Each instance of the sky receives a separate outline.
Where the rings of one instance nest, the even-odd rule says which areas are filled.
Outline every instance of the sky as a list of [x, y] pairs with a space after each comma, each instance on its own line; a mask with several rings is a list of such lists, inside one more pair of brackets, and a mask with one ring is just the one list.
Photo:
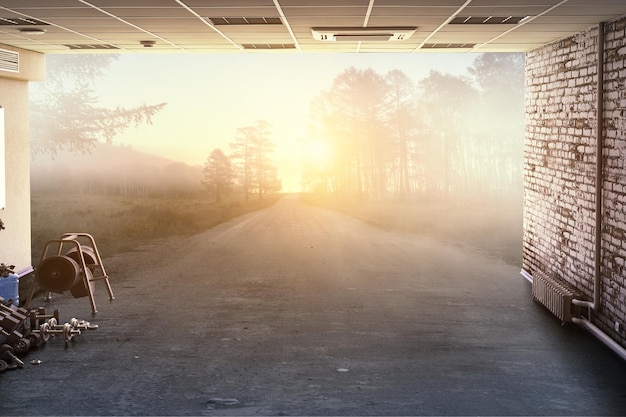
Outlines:
[[273, 158], [286, 192], [299, 188], [300, 175], [299, 167], [302, 156], [302, 143], [306, 139], [310, 104], [315, 97], [331, 88], [334, 78], [350, 67], [362, 69], [370, 68], [383, 75], [392, 69], [400, 69], [416, 83], [432, 70], [458, 75], [466, 75], [477, 54], [432, 54], [234, 54], [212, 55], [154, 55], [150, 54], [120, 55], [107, 76], [98, 81], [94, 91], [101, 105], [108, 107], [129, 107], [167, 103], [163, 110], [156, 114], [152, 124], [129, 129], [114, 139], [114, 143], [130, 146], [137, 150], [194, 165], [203, 165], [212, 150], [218, 148], [229, 154], [228, 144], [233, 141], [238, 128], [254, 125], [257, 120], [264, 120], [270, 123], [270, 138], [276, 146]]

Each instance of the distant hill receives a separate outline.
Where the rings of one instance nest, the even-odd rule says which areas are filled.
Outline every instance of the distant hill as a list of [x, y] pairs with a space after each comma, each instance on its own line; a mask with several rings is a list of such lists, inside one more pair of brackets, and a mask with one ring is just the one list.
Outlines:
[[177, 162], [170, 159], [145, 153], [134, 149], [129, 146], [123, 146], [98, 142], [91, 152], [86, 154], [78, 154], [67, 151], [62, 151], [53, 156], [47, 155], [33, 155], [31, 163], [33, 167], [40, 168], [48, 168], [72, 165], [76, 167], [89, 167], [95, 164], [105, 166], [113, 162], [121, 164], [127, 164], [138, 163], [142, 165], [158, 167], [163, 167]]
[[99, 194], [115, 194], [139, 196], [157, 192], [170, 193], [194, 192], [201, 189], [202, 167], [189, 165], [166, 158], [147, 154], [126, 146], [99, 143], [87, 154], [75, 154], [66, 151], [60, 152], [53, 157], [46, 155], [36, 155], [31, 159], [31, 192], [69, 192]]

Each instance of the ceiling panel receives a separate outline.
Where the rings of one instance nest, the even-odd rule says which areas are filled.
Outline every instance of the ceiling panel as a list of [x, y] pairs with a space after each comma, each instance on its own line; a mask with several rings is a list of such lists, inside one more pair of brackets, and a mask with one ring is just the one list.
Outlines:
[[[122, 47], [121, 53], [153, 53], [157, 51], [187, 53], [233, 52], [248, 53], [240, 44], [294, 43], [294, 48], [280, 51], [264, 50], [268, 53], [347, 52], [353, 53], [388, 52], [435, 52], [418, 48], [424, 43], [447, 42], [453, 44], [480, 43], [474, 50], [523, 52], [594, 26], [601, 21], [611, 20], [626, 14], [625, 0], [325, 0], [0, 0], [0, 18], [20, 19], [7, 23], [0, 20], [0, 43], [44, 53], [65, 53], [69, 50], [62, 45], [105, 43]], [[319, 41], [312, 38], [311, 27], [359, 27], [416, 26], [417, 30], [409, 40], [389, 42], [364, 41], [351, 43]], [[529, 16], [517, 25], [475, 24], [456, 25], [448, 23], [457, 16]], [[205, 18], [229, 18], [258, 17], [281, 18], [282, 25], [211, 25]], [[47, 30], [44, 34], [36, 35], [19, 32], [27, 26], [22, 19], [36, 19], [50, 24], [36, 27]], [[139, 40], [155, 40], [154, 48], [145, 48], [139, 44]]]
[[313, 6], [323, 8], [329, 8], [350, 6], [363, 7], [367, 8], [370, 0], [318, 0], [314, 1], [308, 0], [280, 0], [279, 2], [282, 7], [291, 7], [295, 6], [304, 7], [308, 7]]
[[188, 27], [192, 29], [203, 28], [207, 25], [203, 21], [194, 16], [190, 16], [185, 18], [157, 18], [152, 17], [148, 18], [140, 17], [122, 19], [132, 24], [145, 29], [149, 27], [159, 27], [163, 28], [172, 27]]
[[[243, 16], [250, 17], [280, 17], [279, 13], [276, 8], [272, 6], [273, 7], [259, 7], [246, 9], [231, 7], [193, 7], [192, 9], [199, 15], [205, 17], [239, 17]], [[184, 9], [189, 14], [190, 12], [185, 9]]]
[[[181, 0], [181, 2], [191, 7], [203, 7], [207, 6], [216, 7], [233, 7], [245, 9], [253, 8], [258, 7], [275, 7], [273, 0]], [[174, 0], [170, 0], [170, 2], [177, 2]]]
[[470, 6], [475, 7], [514, 7], [528, 5], [538, 6], [544, 9], [551, 7], [559, 3], [561, 0], [518, 0], [473, 0], [470, 4]]
[[547, 13], [546, 15], [565, 16], [587, 16], [592, 17], [598, 15], [619, 15], [624, 9], [625, 2], [621, 5], [608, 5], [602, 6], [600, 11], [598, 6], [593, 3], [585, 6], [575, 6], [566, 4]]
[[[74, 18], [93, 17], [103, 17], [102, 12], [90, 7], [55, 8], [45, 7], [47, 8], [27, 9], [29, 8], [16, 7], [14, 10], [22, 15], [26, 15], [35, 17], [44, 20], [56, 18], [61, 18], [71, 16]], [[0, 16], [5, 17], [6, 14], [0, 10]]]
[[322, 17], [300, 18], [289, 19], [289, 21], [293, 30], [297, 30], [301, 28], [310, 33], [311, 28], [316, 27], [324, 27], [328, 26], [333, 27], [354, 27], [352, 26], [360, 27], [363, 23], [363, 17], [343, 17]]
[[[155, 8], [154, 7], [148, 8], [108, 8], [102, 8], [105, 11], [121, 18], [124, 19], [135, 17], [140, 17], [155, 18], [159, 17], [163, 18], [165, 16], [171, 18], [179, 18], [190, 17], [194, 16], [187, 10], [179, 7]], [[102, 12], [92, 8], [93, 11], [102, 15]]]
[[365, 18], [367, 11], [367, 7], [343, 7], [336, 6], [332, 7], [283, 7], [282, 9], [287, 17], [303, 17], [348, 16]]
[[462, 43], [470, 43], [475, 44], [482, 43], [486, 42], [490, 40], [494, 37], [489, 34], [482, 33], [478, 32], [470, 33], [469, 32], [461, 34], [460, 38], [457, 33], [452, 33], [440, 32], [428, 39], [428, 43], [449, 43], [453, 44]]
[[[49, 19], [48, 21], [50, 24], [67, 33], [78, 32], [88, 35], [92, 32], [106, 30], [112, 33], [120, 31], [128, 31], [133, 27], [115, 18], [107, 17], [100, 17], [98, 18], [67, 18]], [[51, 30], [53, 28], [46, 28]]]
[[0, 4], [2, 7], [13, 8], [23, 7], [34, 8], [56, 8], [84, 6], [76, 0], [35, 0], [31, 1], [15, 0], [3, 0]]
[[430, 7], [451, 7], [456, 9], [465, 3], [465, 0], [425, 0], [421, 1], [407, 0], [376, 0], [374, 4], [377, 6], [407, 6]]
[[457, 8], [455, 7], [436, 7], [414, 6], [386, 7], [377, 6], [372, 9], [371, 16], [410, 16], [419, 18], [426, 17], [436, 17], [445, 19], [456, 12]]
[[84, 2], [80, 2], [77, 0], [73, 3], [81, 3], [90, 4], [100, 8], [121, 7], [137, 8], [138, 7], [149, 8], [172, 7], [178, 6], [175, 0], [85, 0]]

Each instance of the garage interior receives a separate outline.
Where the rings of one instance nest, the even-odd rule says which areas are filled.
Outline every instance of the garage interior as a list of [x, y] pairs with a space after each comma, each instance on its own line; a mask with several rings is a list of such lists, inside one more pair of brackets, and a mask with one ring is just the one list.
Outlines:
[[0, 99], [4, 120], [5, 168], [3, 222], [10, 224], [0, 241], [0, 252], [21, 271], [31, 267], [29, 170], [28, 83], [45, 78], [45, 55], [109, 53], [134, 54], [235, 54], [398, 53], [419, 55], [438, 52], [479, 53], [518, 52], [526, 55], [526, 130], [524, 168], [524, 231], [521, 276], [531, 282], [533, 296], [563, 322], [573, 322], [588, 331], [622, 359], [626, 359], [626, 219], [622, 208], [626, 198], [626, 124], [624, 114], [626, 110], [626, 4], [621, 0], [542, 0], [538, 2], [485, 0], [213, 0], [88, 0], [1, 0], [0, 5]]

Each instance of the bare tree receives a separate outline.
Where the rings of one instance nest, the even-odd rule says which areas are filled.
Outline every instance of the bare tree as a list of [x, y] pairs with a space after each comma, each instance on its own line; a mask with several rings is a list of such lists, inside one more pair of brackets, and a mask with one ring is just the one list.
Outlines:
[[311, 104], [311, 132], [331, 145], [334, 160], [325, 171], [306, 166], [306, 181], [311, 188], [378, 199], [394, 197], [404, 201], [418, 196], [437, 198], [484, 195], [509, 188], [520, 173], [523, 93], [523, 57], [518, 54], [488, 54], [478, 56], [473, 66], [468, 69], [469, 75], [455, 75], [433, 71], [416, 85], [402, 71], [392, 70], [382, 77], [371, 69], [363, 70], [349, 68], [335, 77], [331, 89], [320, 94]]
[[269, 123], [262, 120], [258, 120], [255, 125], [256, 132], [254, 136], [255, 168], [257, 192], [259, 199], [262, 199], [265, 192], [269, 185], [268, 179], [271, 178], [272, 172], [272, 166], [268, 155], [274, 151], [274, 145], [269, 138]]
[[244, 191], [245, 201], [249, 201], [249, 194], [252, 188], [253, 171], [254, 167], [253, 163], [254, 157], [254, 144], [255, 128], [248, 126], [249, 127], [238, 128], [234, 141], [229, 144], [232, 152], [231, 157], [235, 162], [236, 173], [240, 184]]
[[466, 156], [472, 136], [473, 118], [474, 111], [478, 103], [478, 94], [468, 78], [445, 74], [435, 71], [431, 71], [428, 77], [420, 81], [421, 93], [421, 98], [425, 104], [421, 108], [425, 110], [430, 127], [430, 139], [438, 142], [433, 144], [430, 162], [435, 165], [439, 164], [443, 167], [442, 172], [433, 165], [431, 172], [431, 185], [439, 183], [438, 187], [442, 193], [444, 198], [449, 198], [452, 191], [467, 190], [466, 186], [469, 176]]
[[478, 56], [468, 71], [474, 80], [480, 92], [481, 105], [479, 115], [478, 134], [482, 139], [483, 149], [489, 150], [489, 160], [483, 160], [484, 166], [490, 167], [490, 172], [484, 172], [484, 176], [492, 178], [492, 191], [498, 194], [508, 193], [510, 189], [519, 192], [521, 184], [522, 160], [524, 128], [524, 55], [517, 53], [496, 53], [492, 54], [482, 54]]
[[314, 108], [319, 112], [313, 120], [319, 124], [317, 129], [324, 134], [332, 145], [333, 153], [337, 159], [333, 165], [334, 172], [332, 181], [334, 189], [339, 192], [352, 195], [381, 197], [385, 194], [386, 180], [386, 166], [389, 157], [386, 136], [386, 128], [384, 124], [384, 118], [388, 86], [383, 77], [371, 69], [361, 70], [351, 67], [335, 77], [331, 90], [323, 93], [316, 99]]
[[237, 134], [234, 141], [229, 145], [233, 151], [232, 156], [236, 163], [238, 176], [241, 184], [245, 191], [245, 198], [248, 202], [250, 192], [256, 192], [259, 199], [263, 199], [263, 194], [271, 188], [276, 188], [276, 182], [272, 176], [272, 166], [270, 156], [274, 149], [274, 145], [269, 138], [269, 123], [263, 120], [257, 120], [253, 126], [249, 126], [237, 129]]
[[88, 152], [97, 141], [111, 143], [114, 137], [132, 125], [137, 126], [143, 123], [151, 123], [154, 115], [164, 107], [165, 103], [154, 105], [142, 105], [131, 109], [119, 107], [112, 109], [98, 106], [98, 100], [92, 88], [100, 77], [104, 77], [118, 55], [50, 55], [46, 58], [47, 70], [47, 80], [33, 87], [30, 101], [32, 149], [33, 153], [47, 153], [53, 155], [63, 149], [83, 153]]
[[221, 196], [230, 191], [231, 191], [233, 179], [235, 174], [229, 157], [220, 149], [216, 148], [211, 153], [207, 159], [202, 170], [205, 178], [202, 183], [206, 189], [210, 191], [215, 197], [215, 202], [218, 203], [221, 201]]
[[391, 181], [389, 185], [395, 196], [402, 200], [407, 200], [412, 193], [413, 189], [411, 185], [414, 175], [414, 169], [417, 129], [419, 122], [419, 116], [417, 112], [417, 98], [416, 87], [406, 74], [398, 70], [392, 70], [385, 76], [389, 89], [387, 121], [391, 137], [393, 141], [392, 146], [393, 161], [390, 167], [391, 173]]

